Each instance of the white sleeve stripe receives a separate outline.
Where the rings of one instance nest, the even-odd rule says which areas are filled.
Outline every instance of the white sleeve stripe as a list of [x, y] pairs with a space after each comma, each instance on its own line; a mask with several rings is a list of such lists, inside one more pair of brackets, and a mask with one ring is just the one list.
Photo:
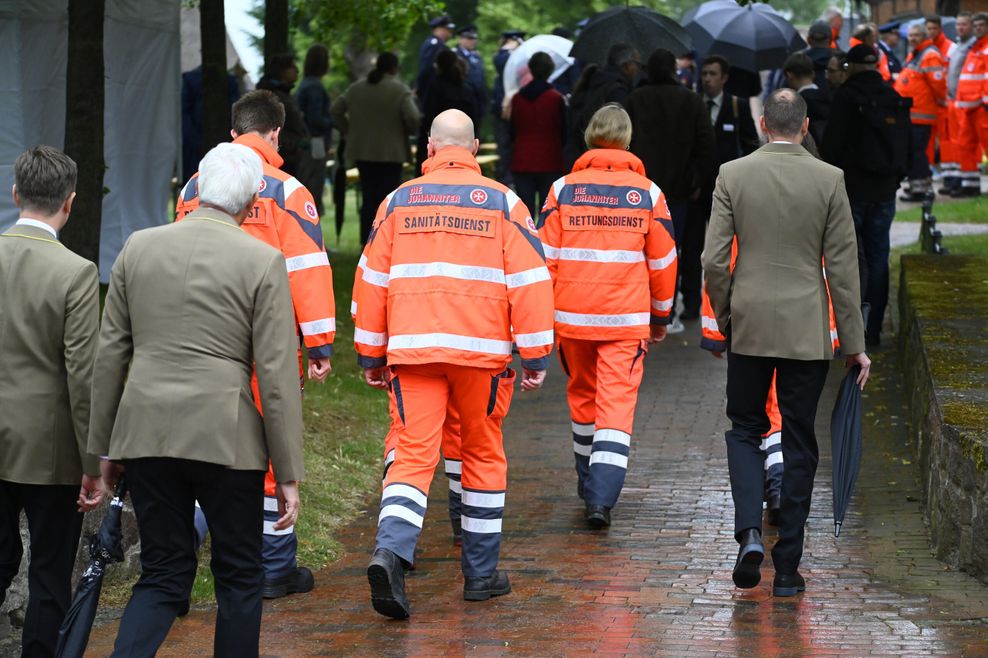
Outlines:
[[550, 275], [548, 270], [544, 265], [539, 267], [524, 271], [506, 275], [505, 281], [508, 288], [515, 288], [550, 280]]
[[364, 281], [373, 285], [386, 288], [389, 284], [389, 275], [369, 268], [365, 266], [362, 277]]
[[557, 201], [557, 203], [565, 184], [565, 175], [556, 180], [553, 184], [553, 188]]
[[328, 255], [323, 251], [301, 255], [286, 259], [287, 270], [289, 273], [297, 271], [322, 266], [329, 266]]
[[648, 260], [648, 265], [649, 269], [655, 271], [664, 269], [674, 262], [675, 262], [677, 255], [675, 246], [674, 245], [666, 255], [658, 259], [652, 259]]
[[387, 334], [383, 332], [380, 333], [368, 331], [357, 327], [354, 330], [354, 342], [371, 346], [384, 346], [387, 342]]
[[515, 192], [509, 189], [505, 194], [508, 208], [508, 213], [511, 213], [515, 207], [520, 201], [520, 199]]
[[547, 331], [515, 335], [515, 343], [520, 348], [531, 348], [544, 346], [553, 344], [553, 329]]
[[658, 201], [661, 194], [660, 188], [654, 183], [652, 183], [649, 191], [652, 205], [654, 207]]
[[299, 323], [300, 328], [303, 336], [310, 336], [325, 333], [335, 332], [336, 328], [335, 318], [324, 318], [312, 321]]
[[658, 300], [653, 298], [651, 301], [651, 308], [657, 311], [663, 312], [664, 311], [668, 311], [672, 309], [673, 301], [672, 297], [666, 300]]
[[295, 177], [290, 177], [283, 182], [284, 190], [284, 197], [286, 201], [294, 192], [303, 187], [302, 183], [298, 181]]

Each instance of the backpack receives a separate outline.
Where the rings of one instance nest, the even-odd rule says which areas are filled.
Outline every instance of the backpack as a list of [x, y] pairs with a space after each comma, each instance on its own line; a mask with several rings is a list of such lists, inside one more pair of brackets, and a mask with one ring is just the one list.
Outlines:
[[910, 110], [913, 100], [896, 95], [866, 98], [858, 102], [856, 108], [859, 116], [860, 134], [856, 152], [856, 167], [869, 173], [879, 176], [895, 176], [900, 179], [906, 175], [909, 169], [911, 132]]

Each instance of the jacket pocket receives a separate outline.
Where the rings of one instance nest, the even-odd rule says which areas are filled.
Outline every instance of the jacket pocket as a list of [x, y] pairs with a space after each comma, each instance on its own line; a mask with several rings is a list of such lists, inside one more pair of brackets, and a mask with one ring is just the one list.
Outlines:
[[514, 387], [517, 378], [514, 369], [508, 368], [504, 371], [496, 375], [492, 376], [490, 394], [487, 411], [488, 416], [492, 418], [503, 419], [508, 413], [513, 395]]

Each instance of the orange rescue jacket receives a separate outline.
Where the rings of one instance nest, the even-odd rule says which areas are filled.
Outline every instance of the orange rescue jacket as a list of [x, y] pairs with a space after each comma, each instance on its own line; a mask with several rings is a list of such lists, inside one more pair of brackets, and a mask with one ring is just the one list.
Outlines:
[[[258, 200], [242, 226], [245, 231], [281, 251], [286, 259], [290, 288], [297, 322], [310, 358], [325, 358], [331, 356], [336, 327], [332, 271], [324, 245], [319, 218], [311, 194], [297, 179], [279, 169], [283, 161], [276, 151], [256, 135], [246, 134], [235, 138], [234, 143], [245, 145], [254, 150], [262, 159], [263, 175]], [[197, 172], [180, 193], [176, 208], [177, 222], [199, 206]]]
[[556, 334], [564, 337], [588, 340], [642, 339], [649, 337], [649, 324], [665, 325], [670, 321], [677, 267], [677, 256], [671, 221], [665, 198], [658, 186], [647, 178], [641, 160], [627, 151], [612, 149], [595, 149], [587, 152], [577, 160], [571, 173], [557, 180], [551, 187], [542, 210], [540, 234], [554, 288]]
[[988, 34], [976, 41], [968, 52], [959, 77], [956, 99], [956, 107], [966, 110], [980, 109], [983, 105], [988, 107]]
[[933, 125], [946, 104], [946, 68], [944, 59], [931, 40], [927, 39], [920, 43], [917, 49], [909, 55], [893, 87], [901, 96], [911, 98], [913, 102], [910, 112], [912, 124]]
[[400, 186], [382, 203], [384, 215], [370, 236], [357, 293], [354, 339], [360, 366], [367, 368], [399, 364], [445, 363], [482, 368], [503, 368], [511, 361], [513, 339], [527, 369], [544, 370], [553, 344], [551, 282], [538, 236], [528, 209], [509, 188], [482, 176], [475, 158], [467, 149], [447, 146], [423, 165], [424, 175]]

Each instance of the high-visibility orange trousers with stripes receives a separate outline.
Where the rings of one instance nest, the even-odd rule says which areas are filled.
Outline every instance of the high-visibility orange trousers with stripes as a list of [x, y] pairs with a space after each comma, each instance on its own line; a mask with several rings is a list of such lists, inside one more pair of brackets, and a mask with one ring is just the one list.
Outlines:
[[980, 176], [977, 168], [981, 161], [983, 151], [988, 151], [988, 113], [981, 108], [960, 109], [958, 116], [959, 133], [955, 144], [961, 171], [962, 187], [968, 188], [976, 193], [980, 190]]
[[498, 562], [506, 485], [506, 463], [501, 433], [502, 421], [510, 406], [515, 378], [514, 370], [496, 370], [438, 363], [415, 365], [398, 365], [392, 368], [391, 392], [398, 415], [395, 455], [384, 482], [376, 545], [391, 551], [409, 563], [413, 562], [415, 547], [424, 521], [429, 487], [439, 458], [447, 409], [452, 405], [460, 414], [460, 454], [462, 461], [462, 570], [466, 577], [484, 577], [492, 574]]
[[[444, 461], [444, 472], [447, 478], [449, 487], [448, 502], [449, 515], [454, 539], [458, 541], [461, 537], [462, 482], [461, 484], [462, 464], [460, 453], [460, 428], [459, 413], [453, 405], [448, 405], [442, 432], [442, 446], [441, 451]], [[389, 394], [389, 414], [391, 423], [384, 442], [384, 472], [382, 476], [382, 484], [391, 465], [393, 463], [399, 435], [398, 430], [400, 422], [398, 411], [394, 396]]]
[[615, 505], [621, 492], [626, 474], [638, 392], [643, 376], [643, 364], [648, 344], [644, 340], [592, 341], [560, 337], [557, 344], [560, 361], [568, 378], [567, 395], [572, 421], [574, 457], [578, 479], [578, 490], [587, 504], [604, 506], [610, 509]]

